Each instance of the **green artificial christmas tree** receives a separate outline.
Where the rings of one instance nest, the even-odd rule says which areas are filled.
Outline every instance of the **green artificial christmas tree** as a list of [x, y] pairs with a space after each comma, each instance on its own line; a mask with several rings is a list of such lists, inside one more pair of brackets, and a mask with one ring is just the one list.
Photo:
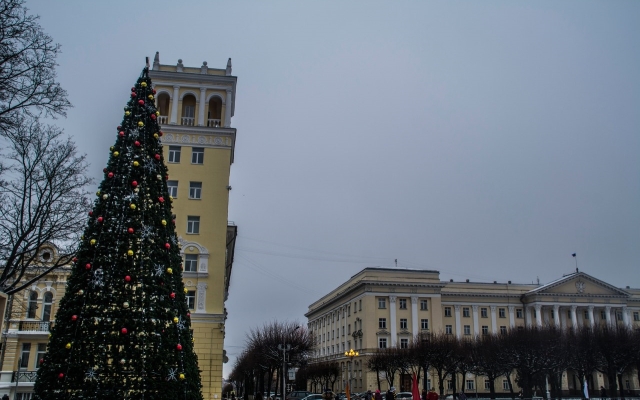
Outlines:
[[146, 67], [132, 89], [123, 120], [109, 158], [93, 209], [69, 277], [65, 296], [61, 300], [45, 357], [40, 362], [35, 388], [36, 398], [44, 400], [85, 398], [110, 400], [131, 399], [185, 399], [202, 400], [201, 385], [182, 277], [182, 263], [167, 184], [168, 174], [164, 161], [152, 86]]

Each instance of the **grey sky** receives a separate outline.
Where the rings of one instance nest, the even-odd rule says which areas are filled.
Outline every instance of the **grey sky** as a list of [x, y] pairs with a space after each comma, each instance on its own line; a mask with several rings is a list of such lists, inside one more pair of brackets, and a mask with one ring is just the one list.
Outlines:
[[640, 255], [640, 1], [489, 2], [393, 2], [355, 1], [351, 2], [73, 1], [28, 0], [28, 7], [41, 16], [41, 25], [63, 48], [58, 74], [75, 107], [59, 124], [89, 156], [92, 175], [99, 180], [131, 87], [143, 66], [144, 58], [160, 51], [161, 63], [175, 63], [181, 57], [186, 66], [200, 66], [205, 59], [211, 67], [223, 68], [231, 56], [238, 87], [234, 125], [238, 130], [235, 163], [232, 168], [229, 218], [240, 226], [230, 297], [226, 344], [232, 359], [241, 350], [247, 329], [274, 319], [303, 320], [308, 304], [366, 266], [393, 266], [438, 269], [442, 279], [468, 279], [481, 281], [548, 282], [576, 268], [570, 254], [577, 251], [580, 269], [617, 286], [640, 286], [637, 273]]

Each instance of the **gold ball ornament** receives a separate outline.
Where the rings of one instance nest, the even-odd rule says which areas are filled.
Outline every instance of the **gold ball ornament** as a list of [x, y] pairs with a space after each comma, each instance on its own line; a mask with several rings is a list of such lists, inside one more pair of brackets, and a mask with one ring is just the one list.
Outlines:
[[142, 86], [140, 87], [147, 87], [147, 83], [143, 81], [140, 85]]
[[72, 347], [71, 343], [67, 343], [65, 346], [66, 349], [70, 349]]
[[167, 225], [167, 221], [163, 219], [161, 222], [163, 226], [166, 226]]
[[113, 152], [113, 156], [116, 157], [120, 156], [119, 155], [119, 153], [120, 152], [117, 151]]
[[156, 111], [156, 116], [160, 116], [160, 111]]
[[131, 114], [130, 111], [125, 111], [125, 116], [129, 116]]
[[173, 272], [172, 268], [168, 267], [166, 271], [168, 272], [166, 273], [172, 274], [172, 270]]
[[154, 98], [154, 97], [151, 93], [148, 97], [148, 99], [153, 100]]
[[184, 373], [180, 373], [179, 375], [179, 379], [182, 380], [186, 379], [185, 378], [185, 374]]
[[90, 242], [91, 245], [95, 245], [96, 244], [96, 240], [95, 239], [91, 239]]
[[139, 166], [139, 162], [138, 161], [134, 161], [133, 164], [134, 167], [138, 167]]
[[184, 291], [185, 294], [188, 293], [188, 290], [185, 286]]
[[156, 133], [153, 134], [155, 135], [153, 135], [155, 139], [158, 139], [159, 137], [160, 136]]
[[113, 151], [114, 147], [112, 146], [110, 146], [110, 151]]
[[139, 127], [143, 127], [144, 125], [145, 124], [141, 121], [139, 121], [138, 124]]
[[109, 195], [107, 194], [105, 194], [101, 197], [105, 200], [108, 199]]
[[102, 192], [98, 191], [96, 192], [96, 196], [98, 196], [99, 197], [101, 193]]
[[174, 317], [173, 320], [173, 322], [177, 324], [179, 321], [178, 317]]
[[131, 205], [130, 203], [130, 209], [134, 210], [136, 209], [136, 205], [132, 203]]
[[129, 249], [127, 252], [128, 257], [129, 256], [133, 256], [134, 253], [133, 250]]

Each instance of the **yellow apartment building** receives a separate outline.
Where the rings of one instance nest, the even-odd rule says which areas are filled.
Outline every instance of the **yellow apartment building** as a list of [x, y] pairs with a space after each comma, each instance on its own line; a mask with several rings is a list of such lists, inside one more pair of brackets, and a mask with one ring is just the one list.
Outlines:
[[[316, 361], [337, 361], [341, 365], [342, 375], [337, 382], [338, 390], [344, 390], [348, 378], [352, 392], [363, 392], [378, 387], [375, 373], [367, 370], [367, 357], [381, 348], [394, 347], [408, 347], [412, 339], [421, 333], [442, 333], [455, 335], [459, 338], [495, 333], [519, 327], [550, 325], [566, 328], [589, 324], [617, 323], [640, 328], [640, 289], [618, 288], [582, 272], [575, 272], [544, 285], [506, 282], [492, 283], [441, 281], [438, 271], [383, 268], [366, 268], [310, 305], [307, 314], [308, 328], [314, 338], [315, 346], [312, 359]], [[477, 392], [480, 397], [489, 392], [485, 377], [469, 375], [457, 383], [464, 384], [467, 392]], [[624, 377], [625, 383], [631, 391], [639, 388], [637, 374], [629, 374]], [[568, 391], [575, 390], [576, 379], [568, 372], [563, 379], [563, 386]], [[411, 391], [410, 376], [395, 380], [400, 391]], [[596, 373], [593, 378], [594, 386], [608, 386], [602, 374]], [[509, 392], [506, 379], [495, 384], [496, 392]], [[361, 355], [353, 359], [343, 356], [350, 348], [358, 351]], [[433, 370], [428, 386], [437, 379]], [[386, 381], [382, 378], [383, 389], [387, 390]], [[452, 393], [453, 387], [448, 387], [448, 393]]]
[[[224, 345], [226, 313], [225, 302], [228, 296], [237, 230], [233, 222], [228, 221], [228, 207], [230, 166], [233, 162], [236, 130], [230, 126], [234, 110], [237, 77], [231, 75], [231, 59], [224, 69], [208, 68], [207, 63], [197, 68], [185, 67], [180, 59], [176, 65], [162, 65], [157, 52], [150, 75], [155, 87], [159, 119], [163, 132], [164, 158], [169, 170], [169, 187], [183, 259], [183, 280], [188, 291], [187, 296], [205, 400], [221, 398], [222, 384], [222, 366], [226, 360]], [[0, 383], [0, 397], [7, 392], [12, 400], [30, 400], [39, 360], [46, 351], [49, 329], [53, 325], [58, 303], [64, 294], [69, 268], [61, 268], [44, 277], [31, 287], [12, 296], [9, 300], [2, 339]], [[56, 253], [55, 246], [46, 246], [41, 249], [40, 262], [47, 263]]]

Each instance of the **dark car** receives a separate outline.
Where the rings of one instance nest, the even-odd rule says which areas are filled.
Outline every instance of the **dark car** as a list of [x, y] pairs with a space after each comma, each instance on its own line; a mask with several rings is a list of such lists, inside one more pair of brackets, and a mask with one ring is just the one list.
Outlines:
[[313, 393], [307, 391], [293, 391], [286, 395], [286, 400], [300, 400], [308, 396]]

